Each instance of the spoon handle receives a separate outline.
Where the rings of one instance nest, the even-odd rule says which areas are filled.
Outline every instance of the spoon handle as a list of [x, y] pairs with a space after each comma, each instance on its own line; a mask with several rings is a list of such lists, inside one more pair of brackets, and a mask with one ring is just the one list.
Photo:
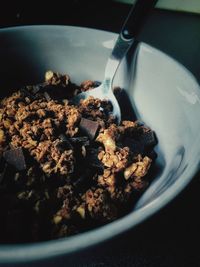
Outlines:
[[117, 69], [121, 61], [133, 43], [136, 37], [142, 26], [145, 19], [158, 0], [137, 0], [135, 4], [131, 9], [125, 22], [122, 28], [118, 38], [115, 44], [112, 52], [108, 60], [105, 71], [105, 75], [106, 85], [111, 84]]
[[139, 32], [140, 32], [141, 28], [142, 27], [147, 16], [150, 12], [157, 2], [159, 0], [138, 0], [133, 6], [130, 11], [126, 20], [121, 30], [121, 36], [126, 40], [128, 40], [136, 37]]

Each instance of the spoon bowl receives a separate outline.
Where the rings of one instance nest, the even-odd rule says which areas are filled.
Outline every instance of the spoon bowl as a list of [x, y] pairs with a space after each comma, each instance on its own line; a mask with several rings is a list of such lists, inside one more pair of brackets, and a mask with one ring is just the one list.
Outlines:
[[98, 98], [102, 100], [107, 100], [112, 103], [112, 107], [113, 107], [112, 111], [112, 115], [116, 118], [116, 122], [119, 124], [121, 120], [121, 112], [118, 101], [113, 93], [111, 86], [112, 86], [111, 83], [106, 83], [106, 81], [105, 81], [97, 87], [91, 90], [86, 91], [79, 94], [75, 97], [74, 96], [73, 103], [76, 104], [77, 104], [81, 101], [79, 100], [85, 99], [91, 96], [95, 98]]

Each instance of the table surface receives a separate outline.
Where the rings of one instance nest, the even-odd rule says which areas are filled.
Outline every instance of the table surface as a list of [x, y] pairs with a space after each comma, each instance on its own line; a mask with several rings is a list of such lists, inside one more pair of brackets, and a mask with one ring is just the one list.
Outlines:
[[[47, 266], [58, 266], [92, 267], [115, 266], [154, 267], [154, 266], [165, 267], [200, 266], [200, 257], [198, 241], [200, 240], [200, 219], [198, 215], [200, 198], [200, 174], [197, 174], [189, 185], [177, 198], [161, 211], [142, 224], [121, 236], [89, 251], [81, 256], [69, 259], [57, 259], [50, 262]], [[0, 10], [0, 27], [33, 24], [56, 24], [84, 26], [118, 32], [128, 11], [130, 6], [110, 1], [80, 1], [75, 0], [70, 3], [57, 1], [55, 5], [49, 4], [49, 7], [42, 7], [36, 4], [27, 2], [27, 4], [13, 6], [11, 11], [9, 6]], [[148, 19], [139, 37], [140, 40], [148, 43], [172, 56], [188, 68], [196, 77], [200, 82], [200, 16], [191, 14], [172, 12], [159, 10], [155, 10]]]

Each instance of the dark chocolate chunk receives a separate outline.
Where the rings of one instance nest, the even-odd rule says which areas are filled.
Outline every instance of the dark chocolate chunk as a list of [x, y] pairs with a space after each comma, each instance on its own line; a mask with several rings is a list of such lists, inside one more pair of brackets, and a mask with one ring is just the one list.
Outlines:
[[99, 81], [94, 81], [93, 86], [96, 87], [100, 86], [101, 84], [101, 82]]
[[145, 145], [143, 146], [155, 146], [157, 143], [156, 137], [154, 132], [153, 131], [149, 131], [144, 133], [140, 136], [139, 141]]
[[25, 170], [27, 168], [25, 158], [24, 153], [22, 148], [15, 148], [17, 149], [12, 149], [4, 152], [3, 155], [3, 156], [7, 163], [11, 165], [17, 169], [17, 170], [22, 171], [20, 170]]
[[45, 82], [35, 85], [32, 86], [32, 93], [35, 94], [36, 94], [43, 91], [47, 86], [49, 84], [46, 82]]
[[79, 126], [83, 133], [86, 134], [92, 141], [96, 136], [99, 128], [99, 124], [98, 122], [83, 118], [82, 118], [80, 122]]
[[89, 165], [90, 166], [96, 168], [100, 170], [103, 170], [104, 167], [102, 162], [98, 159], [98, 151], [99, 153], [98, 149], [90, 148], [92, 149], [88, 149], [87, 157], [86, 159]]
[[65, 98], [71, 98], [69, 97], [73, 92], [74, 91], [70, 90], [70, 86], [68, 85], [69, 87], [67, 91], [66, 90], [65, 91], [66, 87], [61, 85], [47, 84], [43, 89], [44, 94], [46, 95], [45, 97], [47, 100], [48, 101], [52, 99], [56, 99], [60, 101], [61, 101]]
[[127, 137], [127, 139], [126, 137], [123, 141], [123, 146], [125, 146], [129, 147], [129, 148], [134, 155], [143, 154], [145, 150], [145, 147], [143, 143], [132, 138]]
[[22, 89], [20, 90], [24, 97], [29, 97], [33, 98], [33, 96], [29, 90], [25, 87], [22, 87], [24, 88], [20, 88]]
[[22, 90], [25, 90], [27, 93], [27, 91], [32, 94], [35, 95], [43, 90], [47, 85], [47, 83], [45, 82], [42, 83], [34, 85], [29, 85], [24, 87]]
[[68, 141], [68, 137], [67, 139], [66, 135], [62, 134], [60, 134], [59, 137], [62, 141]]
[[73, 147], [70, 142], [68, 138], [63, 134], [60, 134], [59, 137], [61, 139], [62, 143], [59, 144], [59, 148], [62, 150], [66, 150], [73, 149]]
[[40, 90], [42, 88], [38, 85], [34, 85], [33, 87], [32, 85], [32, 90], [31, 90], [33, 94], [37, 94]]
[[46, 92], [44, 92], [44, 96], [48, 102], [49, 100], [50, 102], [51, 98], [50, 95]]
[[84, 136], [82, 137], [75, 137], [69, 138], [69, 141], [73, 144], [80, 144], [86, 146], [90, 145], [89, 144], [89, 142], [88, 137]]
[[153, 150], [151, 151], [147, 154], [149, 158], [150, 157], [153, 161], [156, 160], [157, 156], [157, 153]]

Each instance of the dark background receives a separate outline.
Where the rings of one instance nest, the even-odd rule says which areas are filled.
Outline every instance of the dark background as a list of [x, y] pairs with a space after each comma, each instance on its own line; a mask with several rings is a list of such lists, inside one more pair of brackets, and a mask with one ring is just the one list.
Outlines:
[[[200, 266], [200, 248], [199, 244], [200, 236], [200, 220], [199, 216], [200, 210], [199, 206], [200, 200], [200, 174], [197, 174], [189, 185], [177, 198], [161, 211], [141, 225], [135, 228], [129, 232], [89, 251], [81, 256], [69, 259], [58, 259], [48, 264], [48, 266], [60, 266], [95, 267], [112, 266], [159, 267]], [[63, 2], [57, 1], [54, 3], [49, 2], [44, 5], [37, 3], [26, 1], [26, 4], [19, 2], [16, 4], [10, 1], [0, 9], [0, 27], [5, 27], [22, 25], [43, 24], [76, 25], [112, 31], [118, 33], [131, 6], [110, 1], [89, 1], [78, 0], [68, 1]], [[156, 47], [170, 55], [187, 67], [196, 77], [200, 82], [200, 16], [192, 14], [160, 10], [153, 11], [151, 16], [148, 19], [138, 39]]]

